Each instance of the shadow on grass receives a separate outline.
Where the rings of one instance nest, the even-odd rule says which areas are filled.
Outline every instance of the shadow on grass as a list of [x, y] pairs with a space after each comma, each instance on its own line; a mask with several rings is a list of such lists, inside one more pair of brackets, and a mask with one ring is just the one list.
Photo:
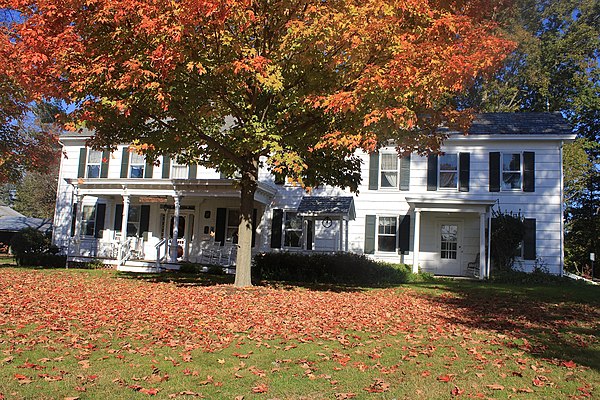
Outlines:
[[550, 362], [570, 361], [600, 371], [600, 287], [578, 284], [531, 286], [510, 284], [459, 282], [442, 282], [417, 284], [416, 288], [428, 289], [424, 291], [418, 290], [418, 296], [422, 296], [442, 307], [439, 316], [454, 324], [460, 324], [469, 328], [495, 331], [501, 334], [509, 334], [520, 340], [507, 344], [536, 357], [550, 360]]
[[205, 273], [193, 273], [195, 274], [187, 273], [172, 272], [156, 274], [125, 272], [118, 272], [116, 276], [119, 278], [137, 280], [152, 283], [172, 283], [180, 287], [199, 286], [205, 287], [226, 284], [233, 284], [234, 280], [234, 275], [217, 275]]

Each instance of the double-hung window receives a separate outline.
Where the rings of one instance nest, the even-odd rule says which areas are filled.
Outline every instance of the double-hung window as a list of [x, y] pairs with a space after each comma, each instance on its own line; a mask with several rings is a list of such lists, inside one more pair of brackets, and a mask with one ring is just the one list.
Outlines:
[[82, 211], [82, 227], [81, 232], [86, 236], [95, 236], [96, 214], [96, 209], [95, 205], [84, 205]]
[[522, 170], [521, 153], [502, 153], [501, 176], [501, 190], [522, 190]]
[[86, 174], [86, 178], [100, 178], [101, 173], [102, 157], [102, 152], [97, 150], [89, 149], [87, 157]]
[[135, 152], [130, 152], [130, 157], [129, 178], [143, 178], [145, 169], [146, 163], [144, 155], [139, 154]]
[[184, 164], [181, 164], [174, 162], [171, 165], [171, 179], [187, 179], [188, 177], [188, 166]]
[[297, 248], [301, 247], [302, 243], [302, 233], [303, 229], [302, 224], [302, 217], [295, 212], [285, 212], [284, 227], [284, 247], [288, 247]]
[[394, 188], [398, 187], [398, 155], [395, 153], [381, 153], [380, 182], [380, 188]]
[[445, 154], [439, 156], [439, 188], [444, 189], [456, 189], [458, 185], [458, 154]]
[[377, 250], [383, 252], [394, 252], [396, 249], [397, 225], [397, 217], [379, 217], [378, 226], [378, 235], [377, 240], [378, 246]]

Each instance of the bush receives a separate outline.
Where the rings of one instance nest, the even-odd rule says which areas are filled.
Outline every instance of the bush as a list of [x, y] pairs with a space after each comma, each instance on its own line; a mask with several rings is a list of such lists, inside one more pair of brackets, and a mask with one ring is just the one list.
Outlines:
[[29, 253], [23, 255], [19, 265], [26, 266], [37, 266], [47, 268], [64, 268], [66, 265], [67, 258], [66, 256], [47, 253]]
[[18, 265], [34, 265], [36, 264], [25, 263], [25, 257], [35, 254], [45, 254], [51, 249], [51, 241], [49, 236], [33, 228], [25, 228], [15, 234], [11, 240], [11, 248]]
[[525, 232], [525, 227], [522, 216], [511, 212], [505, 213], [498, 211], [494, 211], [492, 216], [491, 243], [491, 256], [495, 270], [509, 271], [512, 269], [517, 253]]
[[371, 285], [380, 285], [406, 283], [418, 279], [416, 275], [412, 273], [410, 268], [402, 264], [393, 264], [374, 261], [365, 256], [351, 253], [323, 254], [305, 254], [284, 252], [258, 254], [254, 259], [252, 271], [254, 281], [267, 280], [273, 280], [294, 282]]

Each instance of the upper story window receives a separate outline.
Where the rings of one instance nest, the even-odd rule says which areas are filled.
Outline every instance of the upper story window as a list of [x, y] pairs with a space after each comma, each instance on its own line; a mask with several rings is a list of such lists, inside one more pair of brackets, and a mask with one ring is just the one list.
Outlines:
[[489, 152], [489, 192], [507, 191], [520, 192], [535, 192], [535, 152], [527, 151], [521, 152]]
[[102, 157], [103, 153], [100, 151], [89, 149], [87, 155], [86, 174], [85, 178], [100, 178], [101, 174], [102, 161]]
[[144, 178], [144, 172], [146, 164], [145, 157], [142, 155], [135, 152], [130, 152], [130, 157], [129, 178]]
[[435, 191], [439, 189], [448, 190], [457, 190], [461, 192], [468, 192], [470, 184], [470, 152], [461, 152], [457, 153], [448, 153], [441, 155], [431, 154], [427, 160], [427, 191]]
[[370, 154], [369, 169], [369, 183], [368, 181], [369, 190], [388, 189], [398, 189], [402, 191], [408, 191], [410, 186], [410, 167], [411, 159], [409, 155], [400, 158], [396, 152], [386, 151], [380, 152], [375, 152]]
[[502, 153], [502, 173], [501, 190], [521, 190], [522, 186], [522, 172], [521, 153]]
[[188, 166], [184, 164], [179, 164], [175, 162], [172, 162], [171, 167], [171, 173], [170, 175], [171, 179], [187, 179], [188, 177]]
[[393, 188], [397, 187], [398, 183], [398, 158], [397, 154], [393, 153], [382, 153], [381, 156], [381, 167], [380, 172], [381, 176], [380, 181], [380, 188]]
[[458, 154], [445, 154], [439, 156], [439, 188], [456, 189], [458, 185]]

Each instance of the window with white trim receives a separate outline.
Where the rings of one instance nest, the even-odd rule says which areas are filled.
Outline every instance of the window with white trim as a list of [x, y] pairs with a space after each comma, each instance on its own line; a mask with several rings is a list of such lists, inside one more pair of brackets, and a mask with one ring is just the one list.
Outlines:
[[286, 210], [284, 217], [284, 247], [300, 248], [302, 244], [302, 233], [303, 229], [302, 224], [302, 217], [296, 212], [287, 212]]
[[95, 205], [84, 205], [82, 211], [82, 219], [81, 232], [86, 236], [95, 236], [96, 214], [96, 209]]
[[382, 153], [380, 159], [381, 159], [380, 166], [380, 188], [394, 188], [398, 187], [398, 155], [395, 153]]
[[100, 178], [101, 173], [102, 155], [102, 151], [90, 149], [88, 151], [86, 166], [86, 178]]
[[129, 175], [130, 178], [143, 178], [145, 169], [146, 163], [144, 155], [139, 154], [135, 152], [130, 152]]
[[397, 223], [397, 217], [378, 217], [377, 244], [377, 250], [383, 252], [396, 252]]
[[170, 174], [171, 179], [187, 179], [188, 177], [188, 166], [184, 164], [180, 164], [175, 162], [172, 162], [171, 167], [171, 176]]
[[438, 185], [440, 189], [458, 189], [458, 154], [443, 154], [438, 157], [439, 163], [439, 174]]
[[502, 153], [501, 158], [501, 190], [522, 190], [522, 170], [521, 153]]

